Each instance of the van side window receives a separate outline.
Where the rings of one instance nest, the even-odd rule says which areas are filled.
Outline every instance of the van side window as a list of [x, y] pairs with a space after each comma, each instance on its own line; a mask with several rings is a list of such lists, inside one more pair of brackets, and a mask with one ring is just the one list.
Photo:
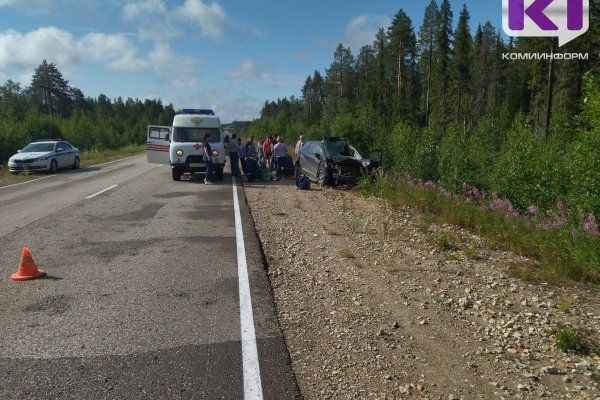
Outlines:
[[155, 139], [160, 139], [164, 140], [167, 136], [168, 135], [170, 130], [168, 128], [152, 127], [151, 126], [149, 134], [149, 137]]

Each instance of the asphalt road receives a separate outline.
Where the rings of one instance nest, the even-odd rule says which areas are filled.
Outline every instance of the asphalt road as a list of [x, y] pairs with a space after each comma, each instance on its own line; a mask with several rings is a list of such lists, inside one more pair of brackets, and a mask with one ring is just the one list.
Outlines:
[[[60, 174], [35, 181], [0, 189], [0, 399], [239, 399], [260, 398], [260, 392], [244, 384], [244, 376], [259, 376], [258, 387], [264, 399], [292, 399], [301, 397], [289, 365], [289, 356], [278, 325], [270, 289], [252, 219], [247, 209], [242, 188], [237, 188], [247, 264], [255, 340], [242, 342], [240, 321], [248, 320], [248, 314], [240, 315], [241, 301], [238, 267], [239, 244], [236, 240], [233, 187], [230, 176], [210, 187], [199, 180], [173, 182], [169, 167], [149, 164], [140, 156], [109, 164]], [[33, 281], [15, 282], [8, 278], [17, 268], [23, 247], [29, 247], [35, 263], [49, 275]], [[246, 372], [241, 349], [256, 344], [258, 370]]]

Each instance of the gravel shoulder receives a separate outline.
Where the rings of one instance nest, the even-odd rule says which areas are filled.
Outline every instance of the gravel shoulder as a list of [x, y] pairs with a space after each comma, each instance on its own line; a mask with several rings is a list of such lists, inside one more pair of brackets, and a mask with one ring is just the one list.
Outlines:
[[[514, 254], [489, 247], [484, 239], [454, 226], [429, 223], [416, 210], [408, 208], [393, 210], [377, 199], [364, 199], [355, 192], [330, 189], [296, 190], [293, 181], [244, 183], [244, 190], [266, 258], [279, 319], [292, 359], [292, 366], [305, 399], [358, 398], [396, 399], [401, 398], [452, 399], [495, 398], [600, 399], [600, 356], [593, 351], [586, 354], [567, 354], [556, 347], [555, 333], [565, 329], [576, 329], [596, 343], [600, 343], [600, 294], [597, 288], [578, 285], [562, 287], [519, 280], [512, 271], [526, 260]], [[441, 233], [450, 240], [442, 249], [439, 241]]]

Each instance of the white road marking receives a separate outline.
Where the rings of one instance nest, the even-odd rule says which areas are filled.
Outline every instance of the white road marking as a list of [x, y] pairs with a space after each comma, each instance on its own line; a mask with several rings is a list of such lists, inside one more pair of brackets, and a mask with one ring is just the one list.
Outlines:
[[236, 237], [238, 268], [240, 310], [241, 338], [243, 367], [244, 395], [244, 400], [261, 400], [263, 399], [256, 340], [249, 281], [246, 258], [244, 239], [235, 177], [232, 177], [233, 185], [234, 212], [235, 216]]
[[[0, 190], [12, 187], [26, 184], [37, 181], [43, 179], [45, 179], [59, 175], [60, 174], [51, 174], [53, 175], [49, 175], [19, 183], [8, 185], [0, 187]], [[120, 159], [119, 159], [104, 163], [91, 165], [84, 168], [81, 169], [84, 170], [88, 168], [96, 167], [106, 165], [133, 158], [137, 157], [140, 155], [137, 155], [128, 157]], [[157, 166], [159, 167], [164, 165], [165, 164], [161, 164]], [[70, 171], [71, 173], [75, 171]]]
[[34, 179], [23, 182], [13, 184], [5, 186], [0, 187], [0, 190], [16, 186], [22, 185], [36, 181], [49, 178], [56, 175], [47, 175], [49, 176], [45, 176], [38, 178]]
[[85, 197], [85, 199], [90, 199], [103, 193], [112, 189], [113, 189], [119, 185], [114, 184], [116, 185], [111, 186], [100, 191], [89, 196]]

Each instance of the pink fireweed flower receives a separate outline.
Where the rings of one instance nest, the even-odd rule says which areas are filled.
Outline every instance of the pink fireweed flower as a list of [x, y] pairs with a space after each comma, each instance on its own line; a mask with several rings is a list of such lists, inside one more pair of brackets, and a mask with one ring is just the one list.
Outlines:
[[530, 205], [527, 209], [532, 215], [536, 215], [538, 211], [537, 207], [534, 205]]
[[584, 231], [589, 235], [596, 236], [600, 236], [600, 233], [598, 229], [598, 225], [595, 217], [594, 214], [590, 213], [591, 214], [588, 214], [587, 218], [584, 224]]
[[518, 214], [513, 208], [513, 206], [509, 199], [503, 199], [498, 197], [496, 192], [492, 192], [492, 200], [487, 207], [492, 210], [499, 211], [505, 211], [508, 215], [513, 216], [518, 216]]

